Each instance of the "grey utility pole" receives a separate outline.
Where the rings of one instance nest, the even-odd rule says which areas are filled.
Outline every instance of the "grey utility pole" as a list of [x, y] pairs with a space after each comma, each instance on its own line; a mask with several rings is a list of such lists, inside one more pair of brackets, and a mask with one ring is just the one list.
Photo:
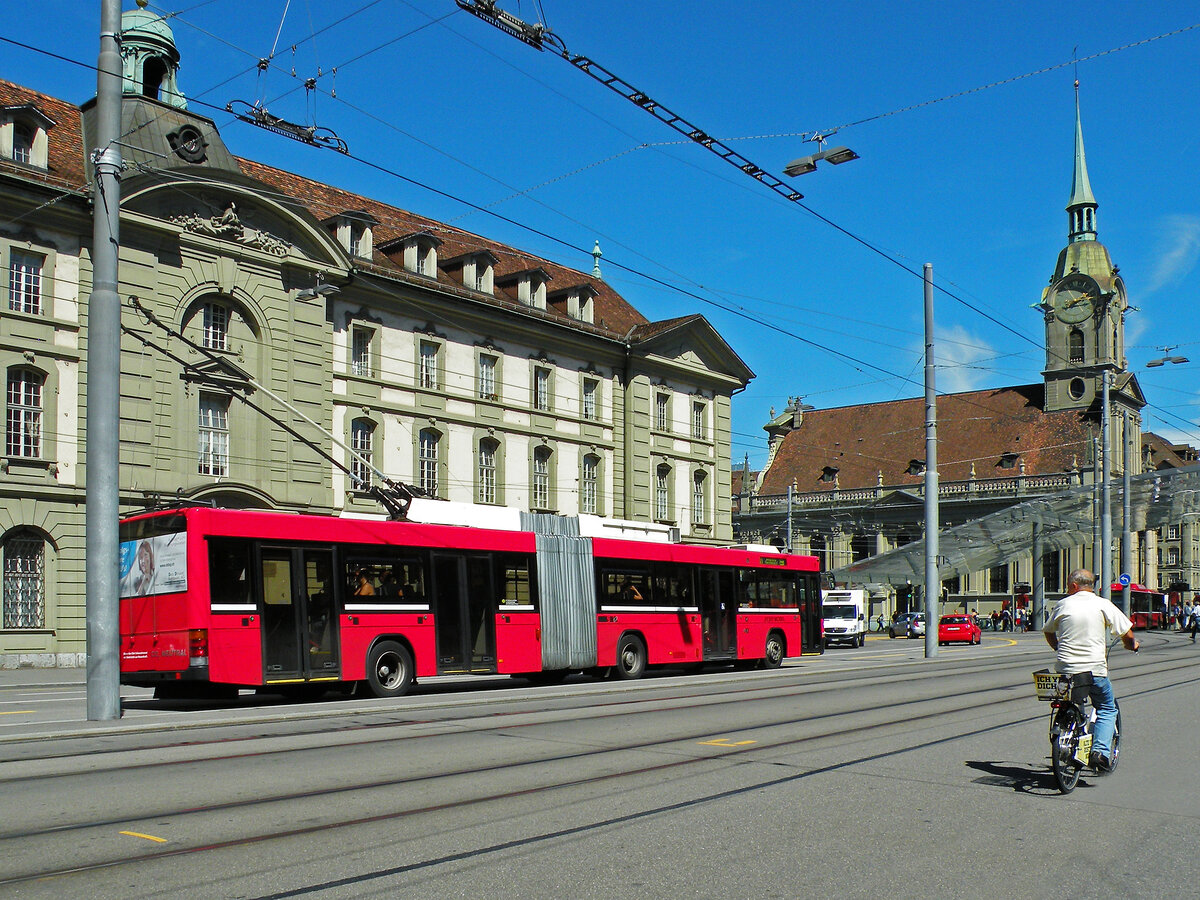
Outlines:
[[924, 510], [925, 518], [925, 580], [924, 584], [925, 654], [927, 658], [937, 656], [937, 625], [941, 594], [938, 564], [939, 553], [938, 526], [939, 513], [938, 494], [935, 375], [932, 264], [926, 263], [924, 267], [924, 288], [926, 457]]
[[85, 547], [86, 555], [87, 711], [88, 720], [120, 719], [119, 624], [118, 576], [119, 564], [119, 488], [118, 484], [119, 446], [120, 301], [118, 287], [119, 223], [121, 158], [118, 143], [121, 125], [122, 66], [119, 46], [121, 0], [102, 0], [96, 115], [96, 147], [92, 150], [94, 231], [91, 251], [92, 289], [87, 308], [88, 343]]

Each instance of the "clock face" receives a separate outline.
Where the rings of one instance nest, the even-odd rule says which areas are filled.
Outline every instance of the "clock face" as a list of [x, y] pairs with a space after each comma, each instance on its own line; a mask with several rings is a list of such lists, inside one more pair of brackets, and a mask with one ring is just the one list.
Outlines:
[[1093, 315], [1097, 290], [1094, 284], [1086, 279], [1072, 279], [1066, 281], [1056, 292], [1054, 304], [1056, 314], [1061, 321], [1074, 324], [1083, 322]]

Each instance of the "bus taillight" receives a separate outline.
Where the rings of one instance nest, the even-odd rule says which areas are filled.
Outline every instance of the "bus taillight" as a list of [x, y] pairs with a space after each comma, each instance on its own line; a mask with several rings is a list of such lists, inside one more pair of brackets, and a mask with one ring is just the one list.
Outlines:
[[189, 631], [189, 667], [206, 667], [208, 663], [208, 633], [206, 629], [195, 629]]

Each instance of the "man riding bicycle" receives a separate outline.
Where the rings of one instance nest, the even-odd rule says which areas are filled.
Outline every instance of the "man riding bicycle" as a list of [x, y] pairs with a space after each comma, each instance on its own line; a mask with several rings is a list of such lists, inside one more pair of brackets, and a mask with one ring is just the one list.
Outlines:
[[1112, 603], [1094, 593], [1095, 576], [1087, 569], [1076, 569], [1069, 576], [1069, 594], [1059, 601], [1043, 630], [1046, 640], [1057, 655], [1056, 671], [1067, 676], [1089, 671], [1094, 676], [1089, 696], [1097, 713], [1089, 765], [1099, 771], [1111, 769], [1111, 747], [1117, 716], [1116, 700], [1108, 677], [1106, 631], [1119, 636], [1125, 649], [1136, 652], [1140, 646], [1133, 633], [1131, 620]]

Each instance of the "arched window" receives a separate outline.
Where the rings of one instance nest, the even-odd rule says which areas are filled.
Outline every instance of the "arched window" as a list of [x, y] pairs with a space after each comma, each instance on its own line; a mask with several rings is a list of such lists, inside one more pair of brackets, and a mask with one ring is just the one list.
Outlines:
[[3, 602], [2, 625], [3, 629], [36, 629], [45, 627], [45, 541], [38, 533], [25, 529], [12, 532], [3, 543]]
[[1077, 328], [1073, 328], [1070, 332], [1068, 338], [1069, 361], [1073, 363], [1079, 363], [1084, 361], [1084, 336], [1081, 330]]
[[15, 367], [8, 370], [6, 401], [6, 455], [10, 457], [41, 458], [42, 454], [41, 429], [43, 410], [43, 396], [44, 376], [38, 371], [23, 367]]
[[671, 507], [670, 492], [671, 470], [669, 465], [664, 464], [658, 466], [656, 470], [655, 493], [655, 517], [656, 521], [664, 522], [671, 521]]
[[368, 419], [360, 418], [353, 421], [351, 427], [351, 448], [355, 454], [351, 456], [350, 464], [351, 476], [351, 489], [357, 491], [365, 491], [371, 486], [372, 480], [374, 422]]
[[419, 487], [431, 496], [438, 496], [439, 482], [439, 448], [440, 434], [432, 429], [424, 429], [419, 432], [418, 443], [418, 469]]
[[499, 445], [494, 439], [484, 438], [479, 442], [478, 457], [477, 497], [478, 503], [487, 504], [495, 504], [497, 500], [497, 457]]
[[551, 510], [551, 450], [546, 447], [539, 447], [534, 452], [532, 464], [531, 506], [535, 510]]
[[706, 484], [706, 476], [704, 472], [698, 471], [693, 474], [692, 495], [692, 521], [694, 525], [704, 525], [707, 521]]
[[143, 96], [157, 100], [162, 99], [160, 93], [163, 80], [167, 72], [166, 63], [159, 57], [147, 57], [143, 67]]
[[583, 457], [581, 471], [580, 512], [586, 514], [599, 514], [599, 478], [600, 458], [593, 454], [588, 454]]

